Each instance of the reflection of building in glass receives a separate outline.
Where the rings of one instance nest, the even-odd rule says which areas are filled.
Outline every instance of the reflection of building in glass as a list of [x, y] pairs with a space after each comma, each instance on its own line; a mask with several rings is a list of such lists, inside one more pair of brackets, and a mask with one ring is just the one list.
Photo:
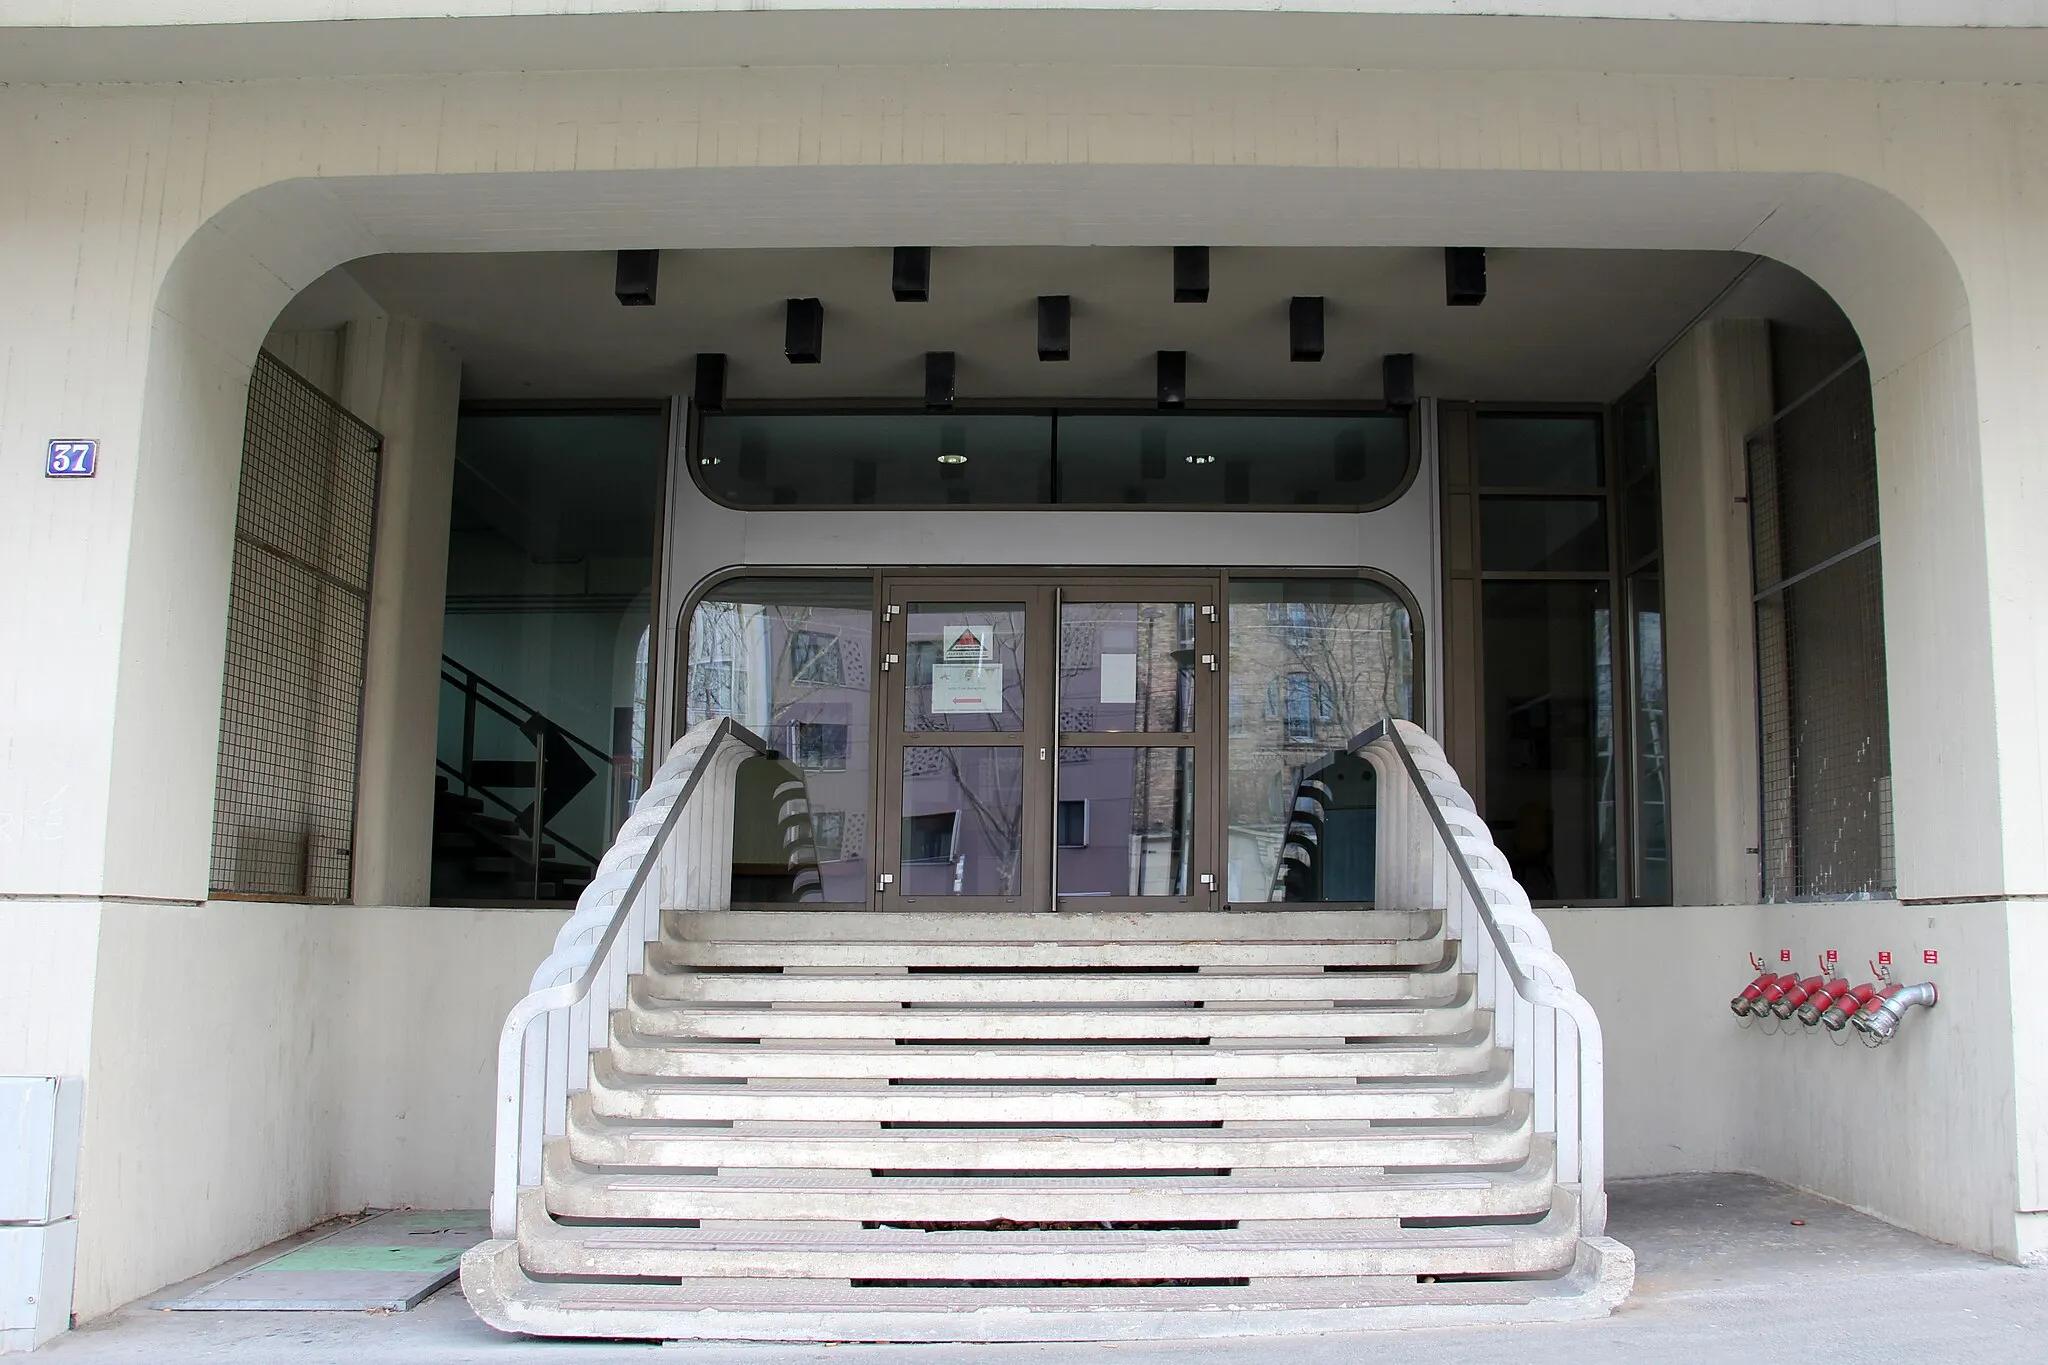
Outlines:
[[1372, 812], [1363, 774], [1324, 770], [1351, 737], [1386, 716], [1413, 718], [1413, 642], [1408, 610], [1389, 589], [1368, 580], [1287, 579], [1232, 582], [1229, 627], [1227, 897], [1236, 902], [1299, 897], [1299, 889], [1277, 889], [1283, 845], [1305, 779], [1321, 779], [1329, 795], [1315, 794], [1324, 826], [1318, 830], [1320, 899], [1368, 899]]
[[[770, 579], [724, 583], [700, 603], [692, 619], [685, 723], [729, 716], [760, 735], [803, 775], [811, 812], [811, 832], [823, 876], [823, 899], [855, 903], [867, 899], [867, 823], [871, 776], [869, 647], [872, 628], [871, 588], [866, 581]], [[753, 899], [775, 897], [778, 876], [786, 880], [787, 851], [778, 845], [775, 819], [736, 819], [735, 877]]]

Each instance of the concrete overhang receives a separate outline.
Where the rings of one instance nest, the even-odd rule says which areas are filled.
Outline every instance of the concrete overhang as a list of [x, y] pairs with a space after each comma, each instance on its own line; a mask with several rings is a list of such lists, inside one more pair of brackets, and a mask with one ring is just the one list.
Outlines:
[[0, 82], [48, 84], [751, 66], [886, 66], [989, 63], [1551, 71], [2038, 83], [2048, 74], [2048, 0], [1315, 0], [1252, 7], [1246, 0], [1174, 0], [1142, 6], [1094, 0], [1022, 5], [1016, 0], [893, 0], [856, 4], [817, 0], [753, 0], [744, 11], [717, 0], [436, 0], [11, 0], [0, 19]]

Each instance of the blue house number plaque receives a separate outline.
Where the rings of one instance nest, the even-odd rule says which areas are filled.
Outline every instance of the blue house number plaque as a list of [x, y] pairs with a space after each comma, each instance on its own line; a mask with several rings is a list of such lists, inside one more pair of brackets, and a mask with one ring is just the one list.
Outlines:
[[48, 444], [45, 477], [93, 477], [96, 473], [98, 444], [96, 440], [50, 440]]

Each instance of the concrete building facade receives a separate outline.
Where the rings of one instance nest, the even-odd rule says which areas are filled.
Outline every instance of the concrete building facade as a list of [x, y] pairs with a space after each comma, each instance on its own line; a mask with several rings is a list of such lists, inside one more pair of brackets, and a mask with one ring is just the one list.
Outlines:
[[[1841, 309], [1867, 362], [1876, 456], [1889, 757], [1890, 895], [1765, 900], [1747, 442], [1794, 395], [1772, 391], [1768, 329], [1710, 288], [1630, 356], [1656, 382], [1669, 743], [1670, 903], [1544, 907], [1542, 919], [1607, 1025], [1610, 1174], [1750, 1170], [1822, 1193], [1928, 1235], [2022, 1262], [2048, 1256], [2048, 1030], [2029, 1007], [2029, 967], [2048, 946], [2048, 742], [2042, 734], [2048, 358], [2048, 8], [2034, 3], [1804, 4], [1309, 4], [1253, 13], [1213, 5], [982, 7], [441, 4], [140, 4], [24, 2], [0, 15], [0, 273], [10, 305], [0, 329], [0, 659], [0, 1074], [84, 1078], [74, 1314], [83, 1320], [334, 1213], [372, 1206], [476, 1207], [489, 1194], [495, 1037], [566, 914], [562, 909], [432, 904], [434, 762], [458, 417], [475, 401], [485, 298], [517, 305], [516, 263], [548, 252], [595, 262], [592, 289], [607, 309], [612, 251], [664, 251], [661, 302], [683, 331], [621, 341], [644, 371], [553, 397], [671, 399], [681, 433], [695, 353], [776, 354], [786, 286], [766, 284], [721, 335], [691, 332], [692, 253], [737, 264], [928, 243], [939, 252], [1154, 251], [1199, 241], [1284, 277], [1288, 251], [1725, 252], [1803, 277]], [[266, 347], [382, 436], [348, 904], [219, 898], [211, 874], [224, 661], [250, 373]], [[1420, 356], [1424, 449], [1414, 486], [1380, 511], [816, 511], [725, 507], [669, 466], [648, 651], [648, 754], [679, 737], [688, 607], [718, 574], [869, 566], [1375, 570], [1402, 584], [1422, 629], [1426, 722], [1461, 765], [1442, 440], [1456, 403], [1531, 400], [1509, 383], [1478, 392]], [[1942, 1002], [1883, 1050], [1737, 1028], [1723, 1005], [1763, 964], [1828, 955], [1938, 981]], [[382, 258], [503, 258], [504, 284], [475, 276], [461, 317], [375, 273]], [[899, 368], [764, 397], [916, 395], [914, 338]], [[98, 441], [92, 479], [45, 478], [51, 440]], [[1152, 403], [1150, 368], [1101, 377], [1096, 396]], [[1030, 390], [992, 372], [983, 390], [1014, 403]], [[1260, 396], [1203, 374], [1219, 399]], [[1131, 356], [1169, 346], [1133, 329]]]

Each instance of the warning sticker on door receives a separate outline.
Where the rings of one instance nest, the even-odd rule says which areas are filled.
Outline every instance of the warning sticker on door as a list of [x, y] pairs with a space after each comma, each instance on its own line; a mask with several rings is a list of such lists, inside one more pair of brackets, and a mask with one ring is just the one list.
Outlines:
[[942, 637], [943, 660], [948, 663], [977, 663], [986, 659], [990, 652], [989, 634], [985, 626], [960, 624], [947, 626]]
[[999, 664], [939, 663], [932, 668], [932, 697], [930, 710], [932, 714], [996, 714], [1002, 710], [1002, 669]]

